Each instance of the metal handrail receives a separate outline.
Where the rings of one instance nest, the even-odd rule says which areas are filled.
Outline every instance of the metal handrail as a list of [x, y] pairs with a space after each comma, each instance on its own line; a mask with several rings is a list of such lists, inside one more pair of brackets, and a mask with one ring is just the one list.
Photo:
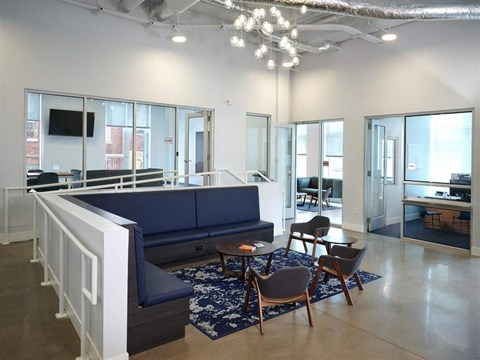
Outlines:
[[[81, 270], [81, 295], [80, 322], [80, 331], [81, 353], [80, 358], [85, 360], [86, 356], [87, 331], [86, 330], [86, 299], [93, 305], [97, 305], [98, 293], [98, 257], [85, 247], [82, 243], [61, 221], [51, 210], [40, 197], [37, 193], [33, 193], [35, 203], [34, 210], [36, 213], [36, 204], [39, 204], [52, 221], [57, 225], [61, 232], [60, 240], [59, 263], [59, 280], [57, 280], [59, 287], [59, 312], [55, 315], [59, 318], [66, 317], [64, 302], [64, 235], [79, 249], [82, 255]], [[52, 284], [49, 280], [48, 243], [48, 219], [45, 215], [44, 224], [44, 232], [45, 250], [43, 258], [44, 276], [43, 286]], [[90, 291], [87, 287], [87, 257], [90, 261]], [[37, 230], [35, 227], [34, 232], [34, 249], [37, 248]], [[34, 261], [37, 253], [36, 249], [34, 252]]]
[[257, 175], [265, 181], [269, 183], [272, 183], [272, 180], [271, 180], [265, 176], [264, 175], [263, 173], [258, 170], [250, 170], [246, 171], [246, 177], [245, 181], [248, 182], [248, 176], [249, 174], [253, 174]]

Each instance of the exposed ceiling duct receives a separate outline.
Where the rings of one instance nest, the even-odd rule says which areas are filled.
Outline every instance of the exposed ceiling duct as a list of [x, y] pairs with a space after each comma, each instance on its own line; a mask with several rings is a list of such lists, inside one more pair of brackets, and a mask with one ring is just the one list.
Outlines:
[[144, 5], [150, 18], [154, 21], [164, 21], [167, 19], [180, 14], [189, 9], [201, 0], [144, 0]]
[[269, 6], [278, 5], [276, 6], [297, 7], [305, 5], [310, 9], [314, 9], [330, 13], [355, 16], [360, 17], [390, 19], [395, 20], [476, 20], [480, 19], [480, 3], [475, 0], [463, 0], [451, 1], [455, 4], [430, 4], [420, 1], [413, 2], [405, 0], [401, 1], [387, 0], [351, 0], [347, 1], [343, 0], [285, 0], [259, 1], [251, 0], [247, 3], [261, 4]]
[[118, 4], [118, 9], [127, 13], [132, 11], [145, 1], [146, 0], [120, 0]]

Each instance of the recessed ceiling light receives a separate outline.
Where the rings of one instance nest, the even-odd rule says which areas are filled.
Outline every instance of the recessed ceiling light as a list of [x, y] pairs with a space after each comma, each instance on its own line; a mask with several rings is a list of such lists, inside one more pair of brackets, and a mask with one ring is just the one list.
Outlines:
[[178, 43], [182, 43], [187, 41], [187, 38], [183, 35], [179, 35], [181, 34], [177, 35], [176, 35], [172, 37], [172, 41]]
[[384, 34], [383, 34], [381, 38], [383, 39], [381, 40], [388, 41], [392, 41], [396, 39], [397, 39], [397, 35], [392, 33], [386, 33]]
[[290, 68], [293, 67], [293, 62], [291, 61], [284, 61], [283, 63], [282, 61], [282, 66], [286, 68]]

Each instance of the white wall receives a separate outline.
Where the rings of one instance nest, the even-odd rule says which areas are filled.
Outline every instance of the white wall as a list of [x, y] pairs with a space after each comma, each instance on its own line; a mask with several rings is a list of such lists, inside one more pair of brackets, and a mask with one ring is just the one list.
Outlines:
[[[304, 56], [300, 70], [293, 74], [291, 79], [292, 121], [339, 118], [344, 118], [344, 202], [343, 227], [364, 231], [363, 203], [364, 199], [364, 116], [374, 116], [454, 109], [477, 108], [480, 104], [479, 92], [480, 74], [480, 23], [471, 21], [449, 21], [445, 22], [419, 22], [395, 28], [398, 37], [396, 41], [380, 45], [373, 45], [358, 39], [342, 44], [340, 52], [316, 56]], [[473, 190], [478, 194], [478, 175], [479, 132], [478, 119], [474, 118], [474, 171]], [[480, 247], [478, 236], [479, 224], [473, 224], [473, 247]], [[474, 211], [478, 211], [479, 200], [477, 195], [472, 204]]]
[[[246, 132], [245, 120], [246, 112], [272, 114], [272, 123], [287, 122], [290, 99], [288, 95], [289, 75], [285, 70], [269, 71], [264, 64], [253, 57], [253, 44], [243, 49], [232, 48], [229, 44], [229, 34], [222, 31], [191, 32], [185, 44], [174, 44], [168, 39], [170, 32], [144, 26], [122, 19], [102, 14], [96, 15], [90, 11], [54, 0], [0, 0], [0, 77], [0, 122], [2, 127], [0, 146], [3, 173], [0, 179], [0, 187], [21, 185], [25, 183], [24, 106], [24, 89], [33, 89], [87, 95], [191, 106], [214, 109], [214, 168], [228, 168], [243, 178], [245, 169], [245, 149]], [[12, 214], [12, 227], [26, 225], [21, 214], [28, 210], [23, 208]], [[226, 105], [226, 99], [233, 100], [233, 105]], [[3, 205], [3, 193], [0, 199]]]

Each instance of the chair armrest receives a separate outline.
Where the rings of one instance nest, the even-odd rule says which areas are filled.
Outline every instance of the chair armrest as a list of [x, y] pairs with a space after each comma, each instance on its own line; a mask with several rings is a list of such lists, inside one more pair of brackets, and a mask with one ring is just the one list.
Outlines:
[[328, 235], [329, 229], [331, 227], [320, 227], [315, 229], [314, 234], [316, 234], [317, 237], [320, 237]]
[[290, 232], [292, 233], [296, 232], [303, 233], [307, 233], [307, 235], [311, 231], [309, 223], [295, 223], [291, 224]]
[[331, 248], [330, 255], [335, 256], [346, 259], [352, 259], [356, 257], [360, 252], [363, 249], [359, 249], [350, 247], [335, 245]]

